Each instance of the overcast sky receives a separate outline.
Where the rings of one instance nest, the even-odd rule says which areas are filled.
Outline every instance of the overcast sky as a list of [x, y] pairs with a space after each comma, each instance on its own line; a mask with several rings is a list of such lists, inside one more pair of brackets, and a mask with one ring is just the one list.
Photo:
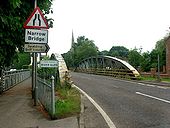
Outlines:
[[78, 36], [84, 36], [89, 39], [94, 41], [94, 42], [100, 51], [105, 50], [109, 50], [113, 46], [123, 46], [129, 49], [133, 49], [135, 47], [139, 48], [142, 47], [144, 51], [151, 51], [155, 47], [155, 43], [162, 38], [168, 33], [170, 25], [170, 0], [54, 0], [52, 8], [54, 12], [51, 17], [55, 20], [54, 23], [54, 27], [51, 29], [49, 29], [49, 39], [50, 53], [66, 53], [70, 49], [71, 45], [72, 30], [73, 29], [75, 41]]

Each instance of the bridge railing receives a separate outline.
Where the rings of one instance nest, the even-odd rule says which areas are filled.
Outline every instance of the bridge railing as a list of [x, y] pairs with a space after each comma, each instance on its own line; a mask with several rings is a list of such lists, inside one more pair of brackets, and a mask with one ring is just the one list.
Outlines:
[[77, 72], [89, 73], [90, 74], [102, 75], [116, 77], [120, 78], [135, 79], [138, 77], [132, 72], [134, 71], [122, 69], [110, 69], [96, 68], [90, 68], [88, 69], [76, 69]]
[[46, 80], [39, 77], [38, 78], [37, 84], [38, 90], [37, 88], [38, 92], [38, 99], [40, 102], [45, 108], [49, 113], [52, 119], [54, 117], [55, 113], [55, 96], [54, 81], [54, 77], [51, 78], [51, 82], [47, 81]]
[[2, 71], [2, 74], [0, 82], [0, 93], [1, 93], [11, 88], [21, 82], [30, 77], [31, 73], [30, 74], [30, 70], [18, 70], [14, 71]]

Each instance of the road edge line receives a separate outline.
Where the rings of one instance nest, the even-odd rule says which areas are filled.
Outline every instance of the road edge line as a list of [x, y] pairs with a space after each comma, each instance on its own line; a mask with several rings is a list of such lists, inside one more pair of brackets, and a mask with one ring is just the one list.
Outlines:
[[105, 112], [93, 99], [84, 91], [78, 87], [74, 84], [72, 86], [76, 88], [89, 99], [91, 103], [95, 106], [100, 113], [102, 115], [106, 122], [109, 127], [110, 128], [116, 128], [116, 127], [110, 118]]

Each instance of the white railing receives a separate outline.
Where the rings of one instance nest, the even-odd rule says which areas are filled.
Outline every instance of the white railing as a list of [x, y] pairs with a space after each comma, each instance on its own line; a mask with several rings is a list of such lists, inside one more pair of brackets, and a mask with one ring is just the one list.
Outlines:
[[21, 82], [30, 77], [31, 73], [30, 74], [30, 70], [18, 70], [14, 71], [3, 71], [2, 74], [0, 84], [0, 93], [1, 93], [11, 88]]

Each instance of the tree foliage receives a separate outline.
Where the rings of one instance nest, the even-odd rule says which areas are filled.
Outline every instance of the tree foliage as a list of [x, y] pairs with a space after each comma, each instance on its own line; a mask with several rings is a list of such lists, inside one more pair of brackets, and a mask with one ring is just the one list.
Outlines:
[[129, 51], [126, 47], [122, 46], [114, 46], [110, 49], [109, 54], [111, 56], [112, 56], [122, 59], [126, 59], [128, 56]]
[[66, 53], [63, 54], [63, 56], [65, 60], [68, 67], [74, 67], [82, 60], [89, 57], [93, 56], [97, 56], [98, 52], [98, 49], [96, 45], [95, 45], [93, 40], [89, 40], [88, 38], [85, 38], [85, 36], [81, 36], [77, 38], [77, 43], [74, 43], [73, 48], [71, 48], [71, 50]]
[[129, 51], [128, 60], [129, 63], [136, 68], [139, 68], [137, 67], [141, 66], [142, 58], [141, 54], [137, 51], [139, 50], [135, 48], [135, 49]]
[[77, 38], [77, 43], [74, 43], [71, 49], [71, 50], [66, 53], [63, 54], [65, 60], [68, 67], [74, 67], [82, 60], [91, 56], [102, 55], [106, 55], [115, 57], [119, 58], [128, 62], [134, 67], [138, 69], [139, 67], [142, 71], [146, 71], [146, 72], [150, 71], [151, 68], [157, 68], [158, 64], [158, 54], [160, 58], [160, 64], [161, 72], [163, 68], [161, 67], [165, 66], [166, 62], [166, 51], [165, 38], [162, 39], [156, 42], [155, 49], [153, 49], [150, 53], [149, 51], [142, 53], [142, 48], [137, 49], [137, 48], [130, 50], [123, 46], [112, 46], [112, 47], [109, 51], [105, 50], [100, 52], [96, 46], [95, 47], [94, 41], [88, 39], [83, 36]]
[[[23, 25], [26, 20], [34, 9], [34, 0], [1, 0], [0, 3], [0, 66], [3, 67], [10, 66], [14, 58], [18, 56], [16, 55], [18, 50], [21, 51], [23, 50], [24, 42], [24, 32]], [[52, 4], [52, 0], [40, 0], [42, 1], [38, 1], [38, 5], [43, 12], [44, 14], [48, 14], [53, 11], [50, 8]], [[52, 19], [47, 19], [48, 22], [50, 27], [52, 27]]]
[[28, 53], [17, 53], [17, 57], [18, 56], [16, 60], [14, 60], [14, 65], [11, 66], [13, 67], [11, 68], [20, 69], [28, 68], [28, 64], [29, 66], [31, 62], [31, 55]]
[[151, 60], [150, 53], [149, 51], [145, 52], [142, 54], [141, 66], [140, 64], [141, 70], [146, 72], [150, 71], [152, 61], [151, 63]]
[[107, 56], [109, 55], [109, 51], [105, 50], [103, 51], [99, 52], [101, 51], [99, 51], [98, 55], [102, 55]]
[[166, 65], [166, 46], [165, 42], [166, 44], [165, 40], [167, 39], [164, 38], [156, 42], [155, 49], [157, 51], [157, 55], [158, 53], [159, 55], [160, 60], [159, 58], [160, 61], [160, 65], [161, 67], [165, 65]]

